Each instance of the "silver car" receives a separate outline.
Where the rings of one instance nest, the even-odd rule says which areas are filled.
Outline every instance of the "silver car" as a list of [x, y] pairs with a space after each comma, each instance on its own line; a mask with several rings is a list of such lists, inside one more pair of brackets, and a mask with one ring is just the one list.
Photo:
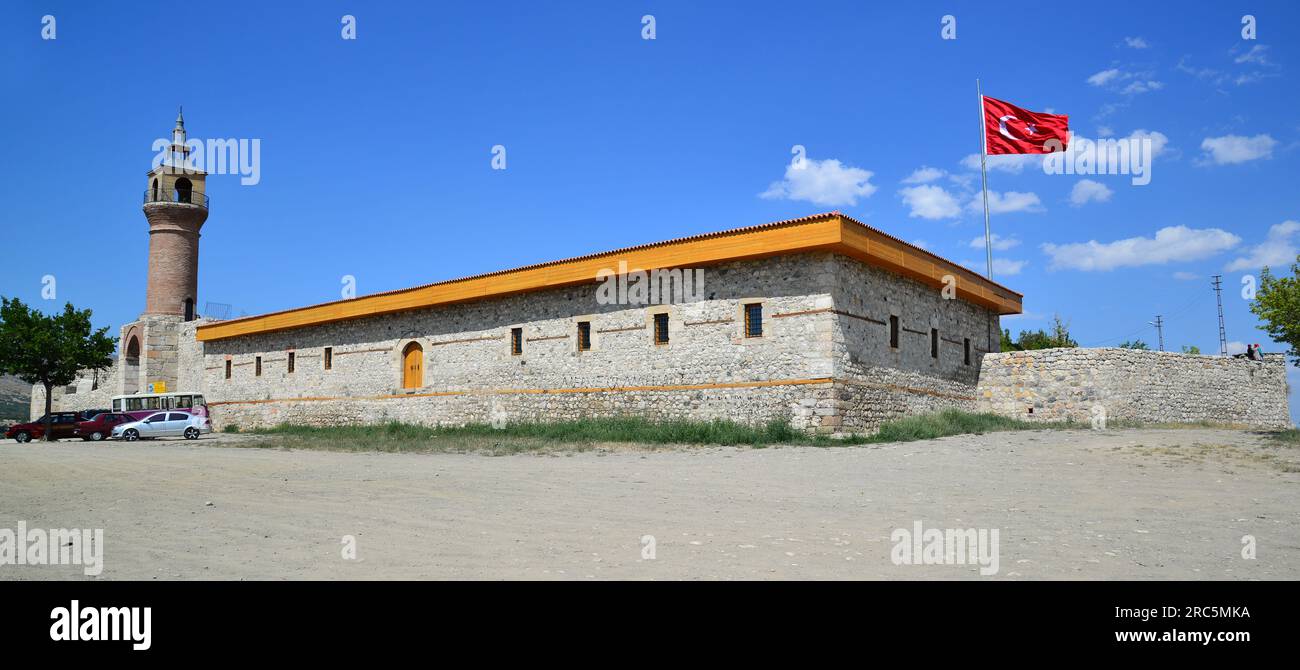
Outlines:
[[211, 432], [210, 419], [183, 412], [172, 411], [155, 413], [139, 421], [121, 424], [113, 428], [111, 437], [131, 441], [145, 438], [170, 437], [184, 437], [188, 439], [196, 439], [202, 434]]

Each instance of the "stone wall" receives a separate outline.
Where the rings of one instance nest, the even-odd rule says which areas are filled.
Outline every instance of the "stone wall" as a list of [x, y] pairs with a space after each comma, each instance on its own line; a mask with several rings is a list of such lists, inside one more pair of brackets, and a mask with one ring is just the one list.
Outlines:
[[[248, 427], [290, 423], [329, 424], [396, 420], [427, 424], [548, 420], [624, 414], [656, 419], [729, 419], [753, 425], [780, 418], [803, 430], [827, 433], [874, 428], [881, 420], [920, 408], [972, 404], [979, 358], [966, 365], [960, 343], [967, 339], [985, 339], [992, 313], [962, 301], [943, 300], [938, 290], [838, 255], [815, 253], [729, 263], [706, 268], [702, 300], [669, 305], [601, 305], [594, 284], [211, 342], [204, 348], [202, 389], [213, 404], [214, 424]], [[414, 342], [423, 349], [424, 387], [402, 389], [402, 352]], [[898, 348], [889, 348], [888, 331], [869, 324], [898, 314], [908, 329], [926, 328], [924, 338], [907, 333]], [[761, 303], [764, 317], [762, 337], [744, 337], [743, 305]], [[654, 314], [669, 313], [670, 341], [666, 346], [653, 343]], [[591, 322], [591, 350], [577, 351], [577, 322]], [[942, 329], [942, 356], [930, 358], [929, 327]], [[523, 328], [524, 354], [510, 354], [510, 329]], [[324, 367], [327, 347], [332, 369]], [[287, 370], [291, 352], [295, 370]]]
[[[815, 421], [817, 401], [830, 402], [833, 258], [823, 252], [706, 267], [699, 301], [662, 305], [599, 304], [596, 283], [205, 343], [202, 388], [213, 405], [213, 422], [219, 427], [232, 422], [244, 427], [290, 422], [319, 424], [368, 422], [395, 419], [425, 424], [490, 423], [494, 409], [508, 420], [539, 420], [628, 413], [651, 418], [725, 418], [756, 424], [778, 417]], [[423, 387], [402, 389], [402, 353], [412, 342], [423, 348]], [[744, 338], [742, 305], [761, 302], [765, 315], [763, 337]], [[669, 343], [654, 343], [654, 315], [669, 314]], [[579, 321], [590, 322], [591, 349], [578, 352], [576, 333]], [[523, 354], [511, 355], [511, 329], [523, 329]], [[288, 354], [294, 355], [294, 371], [288, 371]], [[327, 347], [332, 368], [324, 368]]]
[[978, 409], [1027, 420], [1090, 422], [1095, 405], [1103, 408], [1108, 421], [1119, 420], [1165, 423], [1208, 421], [1262, 428], [1286, 428], [1292, 425], [1289, 408], [1286, 359], [1282, 354], [1268, 354], [1262, 362], [1226, 357], [1112, 348], [1092, 349], [1078, 348], [990, 354], [985, 356], [978, 389]]
[[[74, 383], [65, 387], [57, 386], [52, 389], [53, 393], [52, 404], [53, 411], [78, 411], [90, 409], [111, 409], [111, 397], [117, 394], [117, 386], [115, 382], [121, 375], [121, 358], [113, 360], [111, 367], [97, 372], [88, 370], [81, 371]], [[45, 391], [42, 385], [33, 385], [30, 404], [30, 421], [45, 415]]]
[[176, 375], [170, 390], [200, 393], [205, 393], [204, 356], [204, 344], [195, 338], [197, 326], [214, 321], [206, 318], [187, 322], [182, 321], [177, 325], [176, 368]]
[[[842, 257], [836, 257], [837, 282], [833, 293], [837, 319], [834, 341], [837, 423], [843, 432], [874, 432], [882, 422], [903, 416], [951, 408], [973, 410], [976, 401], [975, 389], [990, 333], [998, 333], [998, 314], [963, 300], [945, 299], [939, 289]], [[898, 347], [890, 344], [890, 316], [899, 319]], [[932, 330], [937, 332], [937, 350], [932, 350]]]
[[[110, 408], [112, 396], [146, 391], [148, 384], [160, 381], [166, 382], [168, 391], [183, 391], [202, 392], [203, 344], [195, 339], [196, 326], [211, 320], [183, 321], [182, 317], [145, 315], [140, 320], [121, 326], [117, 355], [111, 367], [98, 372], [86, 370], [79, 373], [77, 381], [68, 387], [55, 387], [53, 397], [53, 411], [77, 411], [91, 409]], [[36, 384], [32, 389], [30, 410], [32, 420], [44, 415], [44, 388]], [[139, 365], [128, 365], [125, 355], [128, 339], [133, 336], [141, 340], [141, 355]], [[76, 389], [68, 394], [68, 388]]]

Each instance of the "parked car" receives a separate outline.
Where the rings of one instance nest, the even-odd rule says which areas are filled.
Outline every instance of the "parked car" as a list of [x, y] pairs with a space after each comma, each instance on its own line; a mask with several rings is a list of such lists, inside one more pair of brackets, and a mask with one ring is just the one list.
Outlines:
[[86, 421], [92, 420], [95, 417], [100, 414], [113, 412], [112, 410], [107, 408], [102, 408], [100, 409], [92, 409], [82, 410], [77, 413], [81, 416], [81, 420]]
[[[50, 439], [54, 440], [73, 437], [77, 422], [82, 419], [77, 412], [54, 412], [48, 415], [52, 418]], [[5, 437], [23, 443], [36, 439], [40, 439], [44, 434], [45, 415], [30, 423], [22, 423], [10, 426], [5, 433]]]
[[128, 414], [105, 411], [88, 420], [75, 423], [74, 436], [88, 441], [100, 441], [112, 435], [112, 428], [120, 424], [137, 421]]
[[196, 439], [202, 434], [211, 432], [210, 419], [180, 411], [156, 412], [142, 420], [119, 424], [112, 429], [112, 437], [129, 441], [162, 437], [184, 437], [188, 439]]

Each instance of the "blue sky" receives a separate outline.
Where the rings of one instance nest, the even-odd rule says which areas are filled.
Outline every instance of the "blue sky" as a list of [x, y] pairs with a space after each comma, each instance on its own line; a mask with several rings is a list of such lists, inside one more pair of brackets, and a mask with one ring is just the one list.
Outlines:
[[[967, 159], [980, 151], [974, 79], [982, 78], [985, 93], [1033, 110], [1069, 114], [1073, 132], [1088, 138], [1146, 136], [1157, 146], [1150, 185], [1134, 186], [1124, 175], [1045, 175], [1037, 163], [989, 171], [1000, 282], [1024, 293], [1026, 315], [1003, 323], [1014, 331], [1043, 327], [1059, 312], [1082, 345], [1111, 345], [1138, 337], [1155, 346], [1154, 316], [1164, 315], [1166, 346], [1217, 351], [1217, 320], [1209, 275], [1223, 273], [1228, 340], [1274, 349], [1240, 295], [1242, 275], [1295, 258], [1300, 236], [1300, 141], [1295, 2], [1180, 3], [1180, 9], [1129, 2], [1019, 8], [968, 3], [756, 2], [408, 3], [5, 3], [0, 9], [4, 160], [0, 212], [8, 252], [0, 270], [0, 293], [41, 305], [42, 276], [56, 276], [59, 300], [94, 309], [98, 323], [117, 327], [143, 310], [147, 230], [139, 205], [156, 138], [165, 137], [182, 103], [191, 138], [259, 138], [260, 183], [242, 186], [237, 174], [210, 177], [211, 215], [203, 231], [199, 305], [217, 301], [247, 315], [338, 298], [343, 275], [353, 275], [362, 294], [668, 238], [839, 209], [899, 237], [983, 270], [977, 169]], [[814, 169], [783, 182], [794, 145], [803, 145]], [[342, 40], [340, 18], [356, 16], [357, 40]], [[55, 16], [56, 40], [41, 40], [42, 16]], [[506, 147], [507, 170], [492, 170], [494, 145]], [[1242, 39], [1242, 16], [1254, 15], [1257, 40]], [[956, 40], [940, 38], [945, 14], [956, 17]], [[641, 39], [645, 14], [655, 16], [655, 40]]]

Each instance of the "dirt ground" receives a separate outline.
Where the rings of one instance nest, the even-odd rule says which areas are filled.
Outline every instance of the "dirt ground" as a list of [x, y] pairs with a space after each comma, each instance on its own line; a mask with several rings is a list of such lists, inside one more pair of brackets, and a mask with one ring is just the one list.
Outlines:
[[[0, 443], [0, 528], [103, 528], [105, 579], [1300, 579], [1300, 447], [1280, 446], [1249, 432], [1212, 429], [1131, 429], [1011, 432], [862, 447], [606, 449], [573, 453], [517, 455], [355, 453], [234, 447], [255, 438], [221, 435], [200, 440], [99, 444], [64, 441], [53, 445]], [[983, 578], [974, 565], [894, 565], [891, 533], [919, 521], [927, 528], [999, 529], [999, 571]], [[0, 579], [87, 579], [78, 566], [0, 565]], [[1243, 536], [1254, 537], [1255, 559], [1242, 558]], [[356, 559], [343, 558], [344, 535], [355, 538]]]

